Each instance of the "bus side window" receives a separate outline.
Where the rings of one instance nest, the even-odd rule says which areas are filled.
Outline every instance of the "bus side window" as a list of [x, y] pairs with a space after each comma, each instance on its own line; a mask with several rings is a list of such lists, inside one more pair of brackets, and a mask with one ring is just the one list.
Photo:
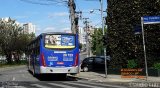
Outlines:
[[40, 54], [40, 50], [38, 46], [36, 50], [36, 55], [39, 55]]

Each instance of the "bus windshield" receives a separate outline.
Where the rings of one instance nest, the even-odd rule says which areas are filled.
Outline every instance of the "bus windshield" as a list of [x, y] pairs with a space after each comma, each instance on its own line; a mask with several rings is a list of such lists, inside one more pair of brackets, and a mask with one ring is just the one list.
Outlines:
[[61, 49], [64, 49], [75, 48], [75, 36], [73, 35], [61, 35], [51, 34], [47, 34], [49, 35], [45, 35], [45, 48]]

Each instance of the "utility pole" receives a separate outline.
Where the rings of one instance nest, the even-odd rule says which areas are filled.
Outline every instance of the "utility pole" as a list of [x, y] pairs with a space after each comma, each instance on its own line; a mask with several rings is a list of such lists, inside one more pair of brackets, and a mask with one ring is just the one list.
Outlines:
[[[103, 11], [103, 0], [100, 0], [101, 7], [100, 11], [101, 9], [101, 14], [102, 26], [103, 36], [105, 36], [104, 26], [104, 22]], [[105, 76], [107, 79], [107, 61], [106, 52], [106, 48], [105, 46], [103, 50], [104, 50], [105, 63]]]
[[88, 34], [89, 31], [88, 26], [89, 28], [88, 24], [89, 22], [87, 20], [90, 18], [83, 18], [85, 21], [84, 20], [86, 34], [86, 43], [87, 53], [87, 57], [91, 56], [90, 55], [90, 51], [89, 46], [90, 48], [89, 43], [89, 32]]
[[76, 5], [74, 1], [75, 0], [68, 0], [68, 6], [70, 10], [70, 14], [71, 24], [71, 29], [72, 33], [77, 34], [78, 32], [78, 24], [76, 24], [76, 20], [78, 20], [78, 17], [75, 10], [76, 9]]

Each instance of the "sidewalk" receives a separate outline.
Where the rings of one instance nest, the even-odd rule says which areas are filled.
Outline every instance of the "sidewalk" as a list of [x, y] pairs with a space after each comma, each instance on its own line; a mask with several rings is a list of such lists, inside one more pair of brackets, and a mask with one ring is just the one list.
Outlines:
[[108, 74], [106, 79], [105, 77], [105, 74], [104, 73], [90, 72], [80, 72], [77, 76], [78, 78], [83, 79], [90, 81], [103, 82], [160, 82], [160, 77], [153, 77], [149, 76], [147, 81], [144, 79], [130, 78], [121, 78], [121, 75], [116, 75]]

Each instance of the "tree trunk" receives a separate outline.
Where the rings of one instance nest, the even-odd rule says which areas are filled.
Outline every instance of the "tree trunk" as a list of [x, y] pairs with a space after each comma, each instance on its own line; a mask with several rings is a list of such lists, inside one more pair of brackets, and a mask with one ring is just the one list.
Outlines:
[[10, 64], [12, 63], [12, 53], [10, 52], [6, 52], [5, 55], [6, 55], [7, 63]]

